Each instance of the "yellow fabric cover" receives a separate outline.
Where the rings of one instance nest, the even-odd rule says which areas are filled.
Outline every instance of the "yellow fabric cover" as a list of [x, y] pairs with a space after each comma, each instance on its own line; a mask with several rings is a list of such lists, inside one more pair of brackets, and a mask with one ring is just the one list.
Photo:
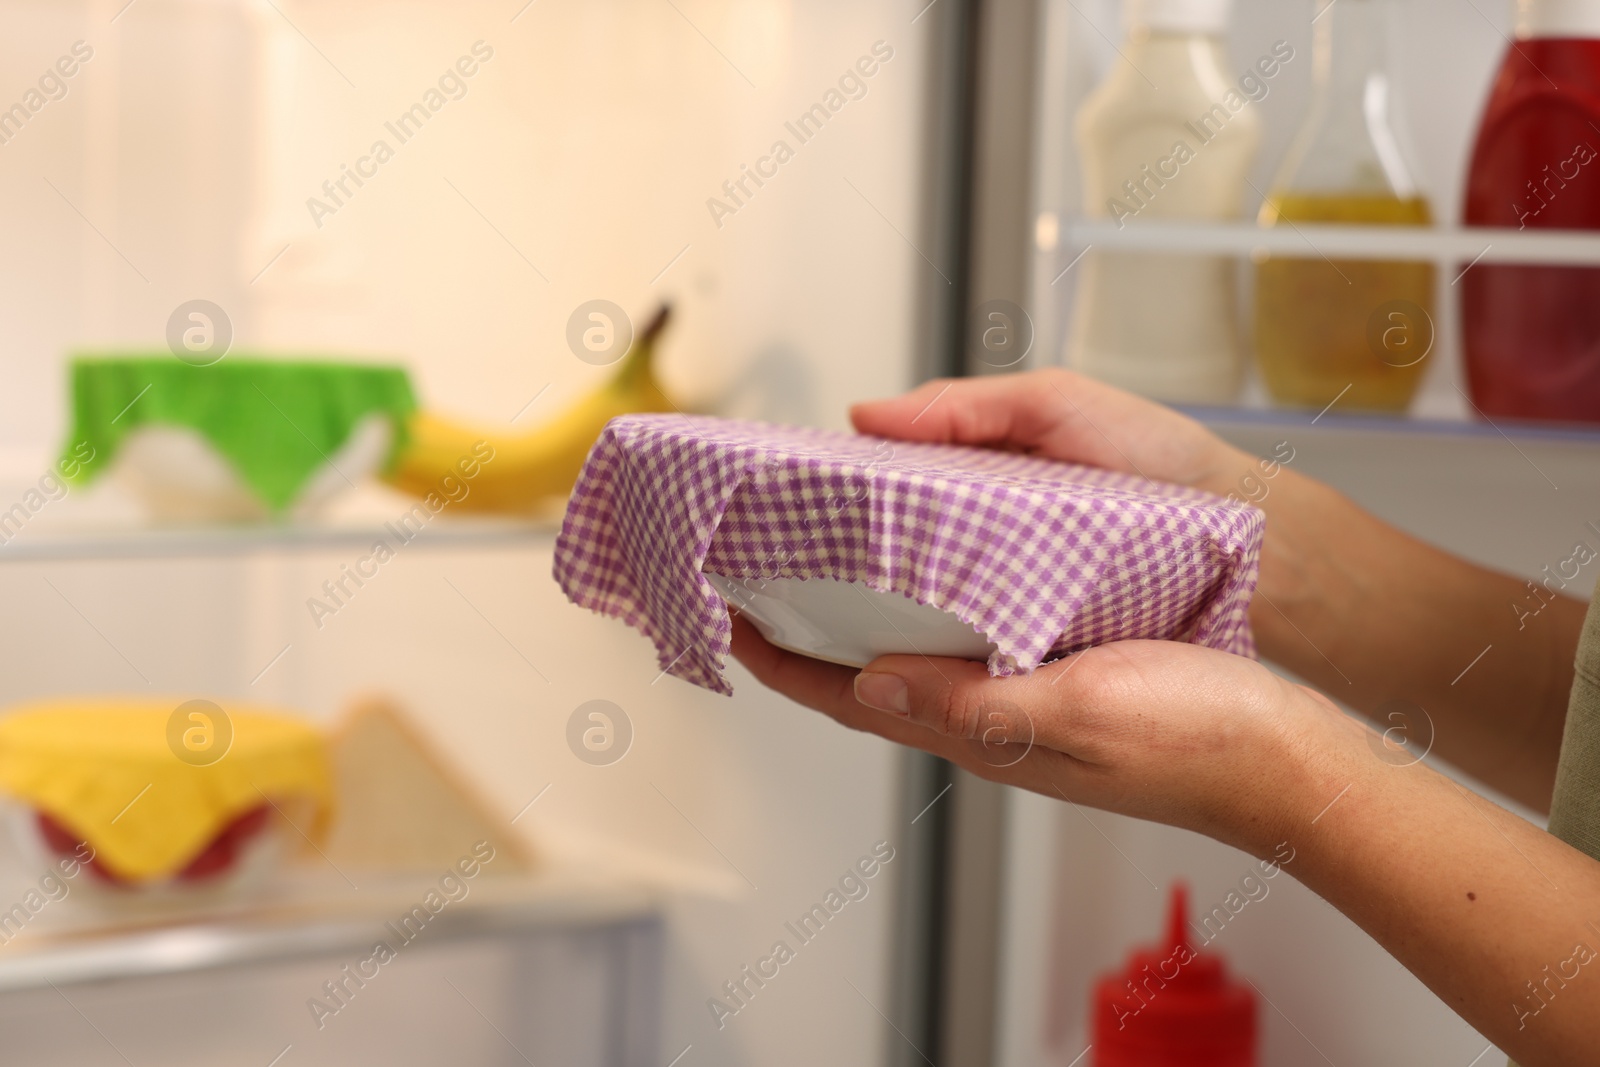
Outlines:
[[180, 759], [168, 742], [169, 722], [183, 699], [91, 699], [22, 706], [0, 722], [0, 790], [55, 819], [94, 848], [98, 859], [114, 874], [132, 881], [158, 880], [178, 873], [234, 819], [270, 800], [309, 800], [316, 811], [315, 824], [301, 829], [314, 834], [326, 821], [333, 796], [325, 740], [316, 728], [291, 713], [219, 703], [232, 725], [232, 741], [222, 758], [202, 767]]

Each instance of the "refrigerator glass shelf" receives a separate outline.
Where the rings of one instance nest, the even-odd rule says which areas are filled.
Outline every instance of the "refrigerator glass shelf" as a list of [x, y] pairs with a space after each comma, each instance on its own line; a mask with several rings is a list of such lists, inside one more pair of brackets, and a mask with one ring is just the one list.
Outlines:
[[[397, 939], [384, 924], [396, 922], [436, 886], [426, 878], [387, 882], [355, 891], [339, 880], [297, 885], [257, 905], [212, 906], [192, 911], [103, 909], [70, 898], [49, 906], [62, 914], [44, 913], [12, 937], [0, 959], [0, 992], [118, 979], [127, 979], [309, 958], [370, 948], [376, 938]], [[469, 894], [435, 914], [417, 937], [427, 945], [478, 937], [529, 934], [544, 930], [617, 928], [654, 921], [660, 912], [659, 893], [643, 885], [566, 873], [489, 877], [472, 883]]]
[[1262, 254], [1405, 260], [1426, 259], [1456, 264], [1457, 271], [1473, 263], [1508, 263], [1600, 266], [1600, 232], [1474, 228], [1340, 225], [1308, 223], [1263, 227], [1247, 222], [1224, 223], [1134, 222], [1119, 227], [1115, 222], [1078, 219], [1066, 226], [1066, 239], [1057, 253], [1064, 265], [1087, 248], [1126, 251], [1244, 255]]
[[1547, 443], [1600, 449], [1600, 425], [1501, 420], [1430, 418], [1386, 414], [1336, 411], [1334, 404], [1320, 412], [1308, 409], [1283, 407], [1237, 406], [1181, 406], [1177, 409], [1213, 428], [1237, 427], [1292, 430], [1320, 430], [1331, 438], [1369, 434], [1400, 434], [1468, 444], [1478, 440]]
[[133, 559], [203, 557], [241, 557], [264, 554], [311, 553], [369, 546], [376, 540], [453, 551], [502, 550], [535, 547], [552, 542], [558, 526], [557, 522], [475, 516], [437, 521], [419, 530], [398, 526], [394, 520], [318, 524], [255, 524], [160, 526], [119, 523], [82, 523], [61, 520], [41, 529], [25, 527], [9, 538], [0, 537], [0, 563], [65, 561], [89, 559]]

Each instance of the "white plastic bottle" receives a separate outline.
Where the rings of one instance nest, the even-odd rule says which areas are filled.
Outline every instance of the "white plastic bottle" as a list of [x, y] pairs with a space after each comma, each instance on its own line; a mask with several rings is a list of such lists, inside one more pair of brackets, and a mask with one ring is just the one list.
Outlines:
[[[1239, 218], [1247, 174], [1259, 146], [1261, 120], [1251, 103], [1265, 95], [1285, 56], [1264, 56], [1261, 64], [1231, 70], [1223, 39], [1232, 0], [1126, 0], [1129, 31], [1119, 59], [1076, 116], [1087, 215], [1131, 227], [1151, 219], [1209, 221]], [[1151, 397], [1178, 403], [1227, 403], [1237, 398], [1244, 364], [1236, 312], [1235, 264], [1226, 256], [1092, 250], [1085, 256], [1068, 354], [1069, 365], [1090, 375]]]

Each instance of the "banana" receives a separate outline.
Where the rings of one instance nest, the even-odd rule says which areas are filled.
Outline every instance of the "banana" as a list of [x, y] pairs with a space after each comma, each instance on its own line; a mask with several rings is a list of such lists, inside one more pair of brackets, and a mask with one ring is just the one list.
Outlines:
[[[609, 420], [622, 414], [678, 410], [659, 387], [651, 367], [655, 343], [671, 312], [665, 304], [633, 343], [613, 379], [549, 423], [520, 436], [481, 430], [426, 410], [415, 412], [409, 423], [409, 444], [383, 479], [396, 488], [421, 498], [433, 494], [452, 497], [452, 510], [530, 514], [565, 504], [591, 447]], [[458, 499], [440, 488], [446, 476], [467, 484], [469, 492]]]

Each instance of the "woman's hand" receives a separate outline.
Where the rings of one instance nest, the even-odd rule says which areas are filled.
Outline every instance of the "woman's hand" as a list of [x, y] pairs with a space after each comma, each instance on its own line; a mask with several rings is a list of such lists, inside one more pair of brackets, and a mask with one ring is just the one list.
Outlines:
[[849, 726], [937, 754], [980, 776], [1090, 806], [1195, 830], [1265, 857], [1287, 834], [1286, 823], [1325, 804], [1339, 789], [1330, 754], [1364, 755], [1363, 728], [1317, 694], [1288, 682], [1253, 661], [1218, 651], [1174, 642], [1129, 641], [1103, 645], [1050, 664], [1028, 675], [993, 679], [982, 662], [906, 655], [882, 656], [861, 672], [783, 651], [764, 641], [747, 619], [734, 619], [733, 653], [762, 683]]
[[[1366, 753], [1364, 730], [1321, 695], [1278, 677], [1258, 663], [1210, 649], [1172, 642], [1128, 641], [1101, 646], [1019, 676], [992, 679], [983, 663], [915, 656], [884, 656], [860, 672], [785, 652], [767, 644], [747, 621], [735, 618], [733, 652], [761, 682], [848, 725], [935, 753], [983, 777], [1100, 808], [1192, 829], [1262, 854], [1282, 839], [1273, 823], [1292, 817], [1299, 794], [1318, 807], [1327, 802], [1314, 763], [1331, 751]], [[858, 431], [896, 439], [953, 443], [1025, 452], [1227, 494], [1258, 462], [1175, 410], [1070, 372], [1048, 371], [928, 383], [901, 397], [855, 405], [850, 415]]]
[[929, 383], [904, 396], [857, 405], [850, 414], [859, 431], [900, 439], [957, 443], [1027, 452], [1246, 498], [1268, 515], [1258, 588], [1250, 616], [1262, 654], [1351, 707], [1380, 715], [1397, 707], [1428, 735], [1412, 740], [1536, 810], [1549, 804], [1584, 602], [1530, 590], [1524, 582], [1462, 561], [1383, 523], [1331, 489], [1287, 466], [1298, 449], [1309, 457], [1316, 442], [1289, 435], [1271, 463], [1246, 455], [1181, 413], [1064, 370], [1043, 371]]
[[850, 413], [857, 431], [900, 440], [954, 443], [1026, 452], [1226, 494], [1257, 462], [1221, 440], [1199, 423], [1167, 407], [1065, 370], [1044, 370], [1031, 373], [929, 382], [899, 397], [854, 405]]

